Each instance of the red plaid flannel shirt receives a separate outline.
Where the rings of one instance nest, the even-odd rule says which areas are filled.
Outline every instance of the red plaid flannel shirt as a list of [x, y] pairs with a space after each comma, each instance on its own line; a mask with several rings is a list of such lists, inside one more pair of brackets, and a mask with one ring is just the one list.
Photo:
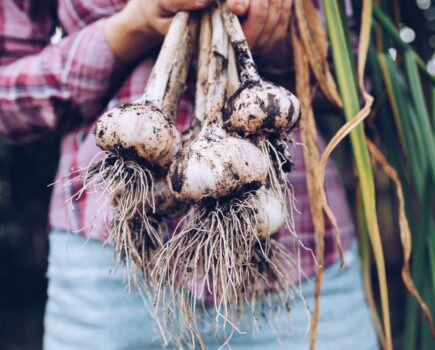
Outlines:
[[[64, 0], [57, 3], [53, 0], [32, 1], [28, 0], [2, 0], [0, 4], [0, 136], [15, 142], [22, 142], [54, 132], [62, 133], [59, 166], [56, 179], [68, 176], [72, 168], [87, 166], [99, 150], [95, 144], [94, 136], [91, 131], [94, 123], [103, 110], [138, 98], [142, 93], [153, 64], [153, 57], [146, 57], [133, 67], [121, 67], [108, 46], [103, 31], [104, 19], [122, 8], [128, 0]], [[53, 189], [50, 212], [50, 227], [80, 232], [84, 236], [102, 241], [106, 235], [105, 215], [97, 210], [101, 201], [96, 193], [87, 193], [78, 200], [67, 205], [66, 200], [77, 191], [80, 184], [65, 188], [58, 182]], [[294, 148], [294, 169], [290, 176], [294, 189], [299, 213], [295, 213], [295, 224], [296, 232], [307, 248], [315, 248], [315, 234], [310, 212], [302, 150], [300, 146]], [[334, 166], [330, 162], [325, 175], [325, 189], [332, 208], [337, 217], [345, 249], [351, 245], [354, 229], [346, 202], [342, 184]], [[338, 258], [333, 228], [327, 219], [325, 261], [328, 266]], [[191, 103], [183, 99], [177, 119], [177, 126], [182, 130], [188, 126], [192, 115]], [[301, 264], [305, 273], [310, 276], [315, 270], [314, 262], [308, 252], [302, 251]], [[65, 35], [58, 44], [50, 44], [53, 26], [61, 27]], [[283, 229], [273, 237], [291, 248], [294, 242]]]

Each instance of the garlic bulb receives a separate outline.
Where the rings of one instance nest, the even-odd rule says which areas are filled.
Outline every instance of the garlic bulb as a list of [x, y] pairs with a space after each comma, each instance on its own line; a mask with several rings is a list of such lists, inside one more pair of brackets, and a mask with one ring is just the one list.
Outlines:
[[206, 197], [220, 198], [230, 196], [236, 196], [245, 189], [258, 189], [267, 178], [267, 163], [259, 149], [248, 141], [229, 136], [221, 127], [215, 124], [207, 127], [194, 142], [179, 155], [172, 165], [168, 173], [169, 185], [176, 198], [186, 201], [196, 202]]
[[[179, 12], [173, 19], [167, 35], [165, 39], [146, 86], [144, 94], [141, 98], [131, 104], [120, 105], [105, 113], [100, 117], [96, 125], [95, 134], [97, 143], [102, 149], [113, 152], [130, 159], [142, 161], [149, 165], [167, 166], [181, 147], [181, 136], [172, 123], [171, 116], [163, 115], [165, 96], [172, 73], [174, 69], [178, 75], [183, 73], [181, 69], [175, 69], [180, 67], [180, 63], [186, 65], [188, 53], [187, 47], [192, 45], [188, 43], [192, 38], [187, 34], [189, 16], [188, 12]], [[171, 105], [175, 105], [178, 101], [180, 87], [171, 92], [176, 98], [169, 101]], [[181, 50], [185, 52], [185, 57], [180, 57], [176, 53]], [[174, 60], [176, 56], [181, 62]], [[171, 109], [165, 108], [166, 112]]]
[[250, 80], [242, 83], [241, 87], [228, 99], [224, 114], [225, 126], [231, 130], [253, 134], [272, 133], [283, 130], [291, 130], [296, 124], [298, 120], [300, 106], [299, 102], [295, 96], [283, 87], [277, 86], [262, 80]]
[[283, 88], [263, 80], [259, 75], [256, 66], [237, 17], [223, 6], [222, 15], [234, 52], [236, 69], [240, 75], [240, 84], [232, 95], [228, 98], [224, 112], [225, 128], [242, 135], [249, 135], [250, 140], [260, 149], [267, 160], [268, 170], [267, 187], [272, 191], [283, 205], [288, 229], [293, 233], [292, 217], [291, 213], [293, 200], [293, 190], [287, 174], [292, 168], [292, 163], [289, 147], [291, 140], [290, 131], [296, 126], [300, 116], [300, 104], [295, 95]]
[[286, 216], [285, 207], [280, 200], [273, 191], [267, 189], [263, 187], [258, 192], [258, 205], [259, 209], [258, 220], [258, 233], [260, 237], [267, 239], [278, 231], [282, 227], [286, 224]]
[[107, 112], [101, 116], [96, 124], [95, 133], [97, 145], [104, 149], [118, 154], [128, 159], [139, 160], [143, 160], [149, 164], [154, 164], [160, 166], [165, 166], [169, 164], [181, 147], [181, 135], [172, 123], [157, 109], [151, 104], [144, 101], [140, 100], [134, 103], [121, 105]]
[[240, 25], [238, 18], [230, 11], [226, 7], [222, 6], [223, 19], [232, 45], [234, 50], [237, 64], [240, 71], [241, 85], [237, 91], [228, 99], [224, 114], [225, 126], [230, 130], [241, 132], [256, 134], [271, 133], [278, 133], [282, 131], [289, 131], [297, 124], [300, 114], [300, 104], [296, 97], [290, 92], [283, 88], [261, 79], [256, 68], [256, 66]]
[[[228, 48], [228, 38], [224, 30], [220, 10], [215, 10], [213, 15], [212, 47], [211, 57], [208, 73], [208, 85], [207, 102], [203, 126], [199, 136], [176, 157], [168, 172], [168, 183], [176, 198], [186, 201], [195, 202], [207, 197], [216, 198], [231, 196], [236, 197], [247, 189], [257, 189], [265, 182], [267, 175], [267, 165], [266, 160], [259, 149], [248, 141], [227, 135], [223, 128], [222, 115], [221, 111], [224, 103], [227, 74]], [[204, 42], [209, 41], [203, 37]], [[210, 32], [207, 28], [204, 32]], [[201, 115], [196, 116], [201, 119]]]

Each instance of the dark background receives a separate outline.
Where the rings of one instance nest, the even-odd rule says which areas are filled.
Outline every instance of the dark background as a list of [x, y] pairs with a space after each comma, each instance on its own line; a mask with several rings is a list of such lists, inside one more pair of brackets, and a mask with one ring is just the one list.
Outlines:
[[47, 282], [45, 276], [47, 261], [47, 218], [50, 190], [47, 186], [53, 181], [58, 159], [58, 143], [56, 138], [50, 138], [27, 145], [16, 146], [0, 144], [0, 349], [4, 350], [35, 349], [41, 349], [42, 343], [42, 320], [46, 295], [46, 288]]
[[[26, 145], [12, 146], [0, 141], [0, 350], [41, 349], [43, 327], [42, 322], [45, 303], [47, 282], [45, 275], [47, 260], [47, 218], [50, 190], [47, 186], [53, 181], [58, 159], [58, 138], [49, 137], [43, 140]], [[391, 189], [380, 177], [378, 181], [379, 191], [381, 227], [384, 237], [390, 288], [391, 309], [393, 313], [392, 322], [397, 345], [400, 349], [401, 326], [403, 318], [405, 301], [405, 292], [400, 278], [401, 260], [401, 250], [396, 228], [390, 208], [394, 203], [391, 199]], [[430, 59], [435, 47], [435, 5], [423, 11], [416, 6], [424, 7], [424, 0], [402, 0], [402, 21], [414, 30], [416, 35], [413, 44], [425, 59]], [[336, 117], [324, 118], [321, 126], [326, 136], [330, 135], [341, 120]], [[351, 204], [353, 200], [353, 174], [343, 173]], [[347, 164], [346, 157], [349, 150], [346, 144], [334, 155], [339, 164]]]

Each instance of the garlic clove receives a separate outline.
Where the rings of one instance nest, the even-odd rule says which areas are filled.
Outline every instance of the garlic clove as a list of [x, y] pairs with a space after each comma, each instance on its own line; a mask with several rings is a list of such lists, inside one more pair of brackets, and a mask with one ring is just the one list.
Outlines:
[[265, 182], [267, 175], [267, 163], [261, 151], [254, 145], [248, 141], [228, 136], [223, 137], [215, 135], [203, 135], [195, 141], [179, 155], [179, 158], [171, 165], [168, 175], [168, 181], [171, 190], [178, 199], [193, 202], [199, 201], [205, 197], [219, 198], [238, 195], [246, 186], [258, 187]]

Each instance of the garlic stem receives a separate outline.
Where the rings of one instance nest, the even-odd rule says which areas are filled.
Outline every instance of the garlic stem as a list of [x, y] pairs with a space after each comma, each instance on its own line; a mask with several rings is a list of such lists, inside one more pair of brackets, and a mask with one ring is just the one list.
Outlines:
[[204, 10], [201, 20], [201, 25], [199, 39], [199, 53], [198, 57], [197, 80], [196, 85], [195, 108], [195, 118], [201, 122], [204, 120], [206, 101], [207, 101], [208, 81], [208, 75], [210, 55], [211, 37], [211, 30], [212, 32], [211, 24], [210, 11]]
[[242, 83], [251, 80], [256, 81], [260, 79], [256, 66], [242, 29], [238, 17], [225, 6], [221, 6], [223, 19], [229, 38], [229, 40], [234, 50], [237, 64], [240, 69], [240, 76]]
[[240, 84], [237, 67], [235, 55], [233, 47], [230, 44], [229, 48], [228, 57], [228, 79], [227, 83], [226, 92], [227, 98], [231, 97], [236, 91], [239, 88]]
[[162, 111], [165, 116], [170, 120], [175, 120], [178, 103], [181, 95], [186, 89], [186, 83], [190, 65], [190, 59], [192, 55], [194, 47], [194, 43], [198, 35], [198, 17], [191, 13], [187, 28], [184, 32], [181, 42], [175, 56], [175, 57], [170, 58], [175, 62], [170, 74], [168, 85], [165, 93]]
[[208, 88], [206, 108], [206, 122], [209, 124], [216, 122], [222, 125], [222, 109], [224, 105], [227, 74], [228, 52], [228, 36], [224, 28], [220, 9], [217, 7], [212, 10], [211, 20], [212, 22], [212, 38], [211, 57], [209, 66], [208, 77], [209, 84]]
[[163, 102], [172, 69], [175, 63], [174, 59], [177, 55], [178, 50], [184, 45], [182, 38], [187, 29], [187, 25], [189, 17], [189, 12], [181, 11], [176, 14], [173, 19], [166, 36], [157, 59], [155, 63], [145, 89], [144, 96], [139, 100], [144, 100], [153, 104], [157, 108], [161, 110], [163, 107]]

